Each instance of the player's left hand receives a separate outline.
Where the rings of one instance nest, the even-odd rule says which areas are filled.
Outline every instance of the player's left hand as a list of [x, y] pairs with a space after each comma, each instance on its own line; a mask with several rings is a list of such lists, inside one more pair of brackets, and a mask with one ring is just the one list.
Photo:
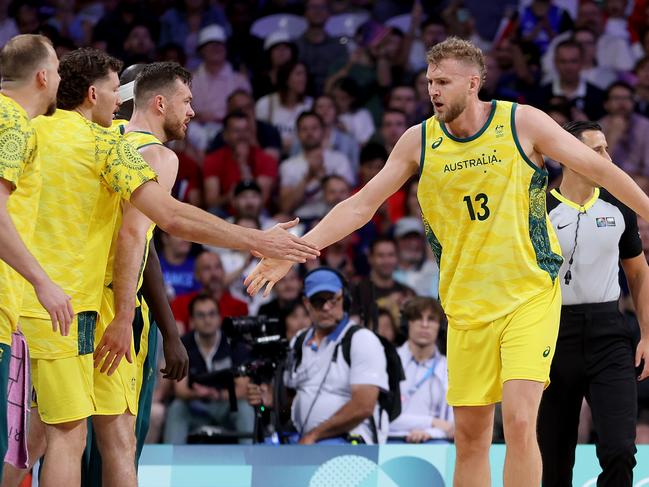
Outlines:
[[189, 363], [188, 355], [185, 347], [182, 342], [178, 337], [173, 337], [175, 338], [163, 340], [163, 350], [165, 362], [165, 367], [160, 370], [163, 374], [163, 378], [178, 381], [187, 376]]
[[101, 365], [100, 373], [106, 373], [110, 376], [114, 373], [124, 356], [129, 363], [133, 362], [131, 354], [131, 345], [133, 338], [132, 319], [115, 317], [106, 329], [98, 345], [97, 345], [93, 356], [94, 360], [94, 367], [97, 368]]
[[292, 262], [284, 260], [264, 258], [257, 265], [244, 281], [244, 286], [247, 286], [247, 291], [251, 296], [255, 296], [258, 292], [266, 286], [264, 293], [265, 297], [269, 295], [276, 282], [283, 278], [289, 271], [293, 264]]
[[636, 349], [635, 360], [635, 366], [636, 368], [640, 366], [642, 361], [644, 361], [644, 365], [638, 376], [638, 381], [641, 381], [649, 377], [649, 337], [642, 336], [638, 344]]

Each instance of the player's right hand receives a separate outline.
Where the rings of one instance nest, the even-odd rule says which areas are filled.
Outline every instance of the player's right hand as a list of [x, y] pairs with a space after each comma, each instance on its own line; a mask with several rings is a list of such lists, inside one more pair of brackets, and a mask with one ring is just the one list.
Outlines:
[[106, 373], [110, 376], [114, 373], [124, 356], [129, 363], [133, 362], [131, 354], [131, 345], [133, 338], [132, 323], [132, 319], [115, 317], [106, 329], [99, 343], [95, 348], [93, 356], [95, 369], [101, 366], [100, 373]]
[[36, 295], [40, 303], [50, 316], [52, 323], [52, 328], [55, 333], [60, 329], [61, 336], [67, 336], [69, 333], [70, 326], [74, 317], [74, 313], [71, 302], [71, 298], [61, 288], [48, 278], [43, 284], [34, 286]]
[[270, 229], [260, 232], [261, 238], [251, 250], [265, 257], [284, 259], [294, 262], [304, 263], [308, 259], [314, 259], [321, 254], [315, 244], [309, 243], [286, 231], [299, 223], [299, 219], [297, 218], [289, 222], [279, 223]]

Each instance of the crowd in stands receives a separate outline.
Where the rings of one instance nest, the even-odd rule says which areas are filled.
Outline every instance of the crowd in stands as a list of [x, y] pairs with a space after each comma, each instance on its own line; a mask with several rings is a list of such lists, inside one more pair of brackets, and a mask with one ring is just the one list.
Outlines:
[[[507, 0], [486, 2], [474, 0], [149, 0], [0, 0], [0, 46], [17, 33], [41, 32], [52, 39], [59, 57], [82, 45], [101, 48], [128, 64], [175, 60], [192, 71], [193, 106], [196, 113], [185, 141], [172, 143], [181, 163], [173, 195], [240, 225], [263, 229], [298, 216], [301, 222], [294, 230], [302, 235], [332, 208], [367, 183], [384, 165], [394, 145], [407, 128], [433, 115], [426, 82], [426, 49], [452, 35], [470, 39], [484, 50], [488, 70], [480, 98], [509, 100], [541, 107], [560, 124], [573, 120], [597, 120], [602, 125], [613, 161], [634, 177], [646, 190], [649, 183], [649, 0]], [[324, 250], [319, 260], [295, 268], [274, 289], [271, 297], [249, 297], [242, 283], [258, 261], [248, 253], [198, 246], [160, 232], [155, 237], [171, 305], [190, 357], [190, 377], [176, 385], [159, 378], [149, 440], [184, 443], [195, 427], [215, 425], [244, 432], [252, 429], [253, 414], [245, 400], [245, 383], [236, 382], [239, 412], [229, 413], [228, 391], [192, 383], [192, 375], [229, 368], [246, 360], [240, 351], [231, 349], [220, 330], [223, 317], [247, 315], [278, 316], [289, 339], [311, 322], [301, 298], [304, 273], [322, 264], [338, 270], [351, 283], [351, 314], [399, 346], [407, 341], [408, 327], [401, 312], [413, 296], [436, 298], [439, 272], [424, 231], [417, 199], [417, 180], [412, 180], [394, 194], [362, 229]], [[649, 442], [649, 389], [642, 385], [638, 442]], [[429, 438], [448, 438], [453, 414], [447, 414], [428, 434]], [[561, 166], [548, 160], [552, 186], [557, 186]], [[622, 300], [631, 326], [638, 328], [627, 300]], [[647, 222], [640, 223], [645, 246], [649, 246]], [[438, 350], [444, 351], [444, 325], [442, 316]], [[435, 410], [446, 410], [438, 397], [434, 399]], [[431, 394], [442, 395], [443, 387], [434, 387]], [[586, 428], [582, 440], [587, 441], [592, 433]], [[413, 355], [401, 350], [404, 361]]]

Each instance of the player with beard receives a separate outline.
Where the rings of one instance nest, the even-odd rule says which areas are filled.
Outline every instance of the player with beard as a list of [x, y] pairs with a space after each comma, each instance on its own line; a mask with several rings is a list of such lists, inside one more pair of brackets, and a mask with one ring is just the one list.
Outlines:
[[[148, 256], [155, 252], [150, 244], [155, 226], [146, 216], [127, 202], [123, 202], [113, 238], [104, 285], [102, 304], [96, 337], [101, 339], [96, 348], [94, 380], [97, 415], [112, 415], [128, 414], [136, 416], [135, 437], [136, 445], [135, 458], [129, 459], [137, 465], [148, 427], [155, 376], [155, 355], [157, 344], [157, 327], [150, 320], [149, 307], [142, 294], [145, 266], [157, 267], [157, 282], [147, 283], [157, 294], [154, 303], [164, 342], [166, 379], [179, 380], [186, 376], [188, 365], [187, 353], [179, 338], [178, 331], [165, 294], [159, 262], [149, 262]], [[133, 109], [129, 123], [118, 128], [125, 133], [125, 139], [138, 149], [143, 158], [158, 175], [158, 181], [169, 193], [174, 184], [178, 167], [178, 158], [173, 151], [165, 147], [163, 143], [184, 138], [189, 120], [195, 115], [191, 107], [191, 74], [177, 63], [165, 62], [136, 66], [128, 72], [128, 77], [137, 72], [133, 88]], [[94, 447], [89, 458], [89, 467], [83, 485], [101, 486], [99, 452]], [[155, 273], [155, 269], [148, 269], [149, 282]]]
[[[289, 254], [298, 261], [318, 252], [285, 231], [297, 222], [280, 225], [266, 233], [234, 226], [196, 208], [176, 201], [162, 185], [155, 181], [158, 177], [132, 145], [118, 132], [110, 128], [114, 113], [120, 104], [118, 75], [123, 63], [99, 50], [86, 48], [73, 51], [62, 58], [59, 69], [61, 80], [57, 95], [57, 110], [52, 117], [40, 118], [33, 122], [38, 135], [40, 155], [43, 159], [43, 184], [32, 249], [45, 268], [71, 296], [77, 313], [67, 336], [54, 335], [44, 323], [45, 314], [30, 289], [24, 293], [20, 321], [30, 347], [33, 382], [38, 408], [38, 416], [43, 423], [40, 434], [29, 435], [45, 443], [46, 458], [41, 477], [41, 486], [80, 485], [80, 459], [86, 443], [86, 420], [91, 415], [104, 465], [103, 485], [136, 486], [133, 437], [134, 417], [126, 414], [97, 416], [93, 358], [98, 313], [102, 308], [102, 292], [111, 243], [122, 200], [127, 200], [167, 231], [183, 238], [220, 246], [249, 249], [258, 253]], [[120, 272], [113, 276], [113, 289], [123, 289]], [[135, 299], [134, 290], [129, 298], [133, 307]], [[109, 365], [114, 356], [111, 350]]]
[[[456, 456], [454, 478], [455, 487], [490, 485], [489, 449], [491, 444], [495, 403], [501, 401], [507, 447], [504, 470], [504, 486], [532, 486], [541, 484], [541, 460], [536, 434], [537, 414], [543, 389], [547, 384], [558, 331], [561, 302], [558, 274], [562, 261], [559, 244], [545, 211], [547, 177], [542, 156], [546, 155], [602, 186], [645, 219], [649, 217], [649, 199], [625, 172], [567, 133], [546, 114], [530, 106], [501, 101], [483, 102], [477, 96], [486, 74], [482, 51], [469, 42], [452, 37], [428, 50], [427, 82], [435, 116], [407, 130], [397, 143], [384, 168], [355, 195], [337, 205], [304, 239], [322, 249], [366, 224], [380, 205], [412, 176], [419, 175], [418, 195], [428, 239], [440, 265], [440, 299], [448, 319], [448, 403], [454, 407]], [[290, 262], [263, 259], [246, 280], [253, 295], [266, 285], [266, 292], [292, 267]]]
[[39, 115], [51, 115], [56, 107], [56, 94], [60, 78], [58, 74], [58, 59], [50, 41], [41, 35], [19, 35], [8, 41], [0, 53], [0, 69], [2, 73], [2, 88], [0, 92], [0, 395], [4, 400], [0, 401], [0, 454], [3, 459], [7, 450], [7, 393], [12, 337], [12, 332], [16, 330], [25, 280], [31, 284], [40, 303], [50, 317], [53, 329], [65, 334], [72, 320], [73, 312], [69, 296], [49, 278], [46, 272], [28, 249], [31, 243], [42, 183], [35, 131], [31, 124], [31, 119]]

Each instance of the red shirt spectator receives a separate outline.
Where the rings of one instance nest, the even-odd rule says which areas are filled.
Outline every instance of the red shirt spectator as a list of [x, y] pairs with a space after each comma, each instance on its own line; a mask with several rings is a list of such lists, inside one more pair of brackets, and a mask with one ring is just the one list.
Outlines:
[[205, 181], [205, 200], [208, 208], [223, 207], [230, 205], [234, 188], [241, 180], [254, 179], [262, 190], [264, 202], [268, 202], [273, 187], [277, 179], [278, 173], [277, 161], [266, 153], [259, 147], [252, 144], [250, 138], [249, 119], [244, 115], [236, 112], [225, 117], [224, 134], [225, 146], [206, 156], [203, 169]]
[[[227, 290], [224, 290], [218, 300], [219, 312], [222, 318], [248, 315], [248, 307], [246, 303], [233, 297]], [[189, 332], [189, 305], [194, 297], [200, 294], [200, 290], [178, 296], [171, 304], [171, 308], [176, 321], [183, 326], [183, 333]]]

